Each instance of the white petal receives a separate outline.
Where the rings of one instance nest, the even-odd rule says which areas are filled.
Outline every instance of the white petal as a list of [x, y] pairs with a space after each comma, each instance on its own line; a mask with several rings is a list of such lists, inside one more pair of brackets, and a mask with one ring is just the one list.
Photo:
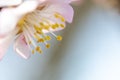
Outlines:
[[11, 6], [19, 5], [22, 1], [23, 0], [0, 0], [0, 7]]
[[17, 24], [17, 23], [21, 17], [22, 17], [26, 14], [33, 11], [37, 8], [38, 4], [39, 4], [37, 0], [33, 1], [35, 0], [27, 1], [28, 0], [24, 1], [21, 5], [16, 8], [4, 8], [0, 13], [0, 35], [3, 35], [9, 32], [15, 28]]
[[23, 2], [20, 6], [15, 9], [17, 10], [15, 10], [17, 14], [23, 15], [30, 12], [34, 11], [38, 6], [39, 5], [38, 0], [27, 0]]
[[2, 35], [6, 34], [15, 28], [17, 23], [20, 18], [21, 17], [16, 17], [18, 16], [14, 14], [14, 10], [12, 9], [3, 9], [1, 13], [0, 11], [0, 35]]

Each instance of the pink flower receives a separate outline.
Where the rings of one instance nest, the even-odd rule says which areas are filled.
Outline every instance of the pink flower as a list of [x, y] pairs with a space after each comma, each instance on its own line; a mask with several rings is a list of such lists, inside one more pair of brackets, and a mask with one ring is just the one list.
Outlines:
[[76, 0], [12, 0], [13, 2], [8, 1], [10, 0], [4, 0], [9, 2], [5, 3], [7, 2], [0, 2], [2, 9], [0, 12], [0, 59], [2, 59], [8, 47], [13, 40], [14, 42], [14, 50], [21, 56], [26, 59], [27, 59], [30, 57], [30, 53], [36, 53], [34, 52], [41, 53], [42, 53], [42, 51], [39, 44], [43, 43], [44, 45], [45, 43], [46, 48], [49, 48], [50, 46], [51, 45], [46, 42], [52, 39], [51, 38], [48, 33], [52, 34], [58, 41], [62, 40], [62, 37], [53, 33], [55, 31], [61, 30], [65, 28], [65, 23], [66, 21], [70, 23], [72, 22], [74, 12], [73, 9], [70, 4], [72, 2]]

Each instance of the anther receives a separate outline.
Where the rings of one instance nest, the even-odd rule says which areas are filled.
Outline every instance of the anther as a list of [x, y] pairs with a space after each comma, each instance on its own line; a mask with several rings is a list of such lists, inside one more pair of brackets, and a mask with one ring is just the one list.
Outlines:
[[46, 46], [46, 48], [50, 48], [50, 44], [47, 43]]
[[65, 28], [65, 25], [64, 24], [60, 24], [61, 28]]
[[62, 35], [61, 37], [60, 35], [55, 38], [59, 41], [63, 40], [62, 39]]
[[37, 45], [36, 50], [38, 53], [42, 53], [42, 51], [40, 47], [38, 46]]
[[51, 40], [51, 37], [50, 36], [45, 36], [45, 40], [49, 40], [47, 41]]

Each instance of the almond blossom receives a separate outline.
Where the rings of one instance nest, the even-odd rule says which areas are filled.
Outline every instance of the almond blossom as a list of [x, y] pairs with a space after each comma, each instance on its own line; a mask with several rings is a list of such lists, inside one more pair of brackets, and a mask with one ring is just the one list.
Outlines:
[[26, 59], [28, 59], [29, 58], [31, 53], [42, 53], [42, 48], [41, 50], [40, 44], [45, 44], [45, 47], [49, 49], [50, 45], [47, 41], [51, 40], [51, 36], [48, 35], [48, 33], [53, 35], [59, 42], [60, 40], [61, 42], [62, 38], [60, 35], [56, 35], [54, 32], [54, 31], [58, 31], [64, 29], [66, 25], [65, 23], [67, 22], [71, 23], [73, 19], [74, 12], [72, 6], [69, 4], [73, 2], [80, 1], [78, 0], [11, 0], [14, 2], [10, 2], [10, 0], [6, 0], [8, 1], [7, 3], [3, 1], [4, 2], [0, 2], [1, 11], [0, 12], [0, 59], [2, 59], [5, 54], [5, 53], [11, 42], [15, 43], [14, 44], [14, 50], [22, 57]]

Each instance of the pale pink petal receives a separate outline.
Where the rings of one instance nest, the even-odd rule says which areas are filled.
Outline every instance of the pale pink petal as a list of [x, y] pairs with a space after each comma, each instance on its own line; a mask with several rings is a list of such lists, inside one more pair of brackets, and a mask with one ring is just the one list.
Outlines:
[[67, 22], [71, 23], [73, 19], [74, 12], [72, 7], [68, 4], [59, 4], [61, 3], [57, 4], [58, 3], [54, 4], [50, 4], [52, 5], [48, 8], [55, 11], [53, 12], [58, 12], [59, 13], [65, 18]]
[[70, 3], [72, 1], [70, 0], [46, 0], [53, 3]]
[[84, 0], [69, 0], [67, 1], [71, 3], [72, 2], [79, 2]]
[[17, 53], [22, 57], [25, 59], [28, 59], [30, 56], [30, 51], [28, 46], [23, 35], [20, 35], [16, 40], [14, 44], [14, 48]]
[[68, 4], [74, 2], [82, 2], [84, 0], [48, 0], [46, 1], [57, 3], [67, 3]]
[[24, 0], [11, 0], [13, 1], [9, 0], [0, 0], [0, 7], [13, 6], [15, 6], [21, 4], [21, 2]]

